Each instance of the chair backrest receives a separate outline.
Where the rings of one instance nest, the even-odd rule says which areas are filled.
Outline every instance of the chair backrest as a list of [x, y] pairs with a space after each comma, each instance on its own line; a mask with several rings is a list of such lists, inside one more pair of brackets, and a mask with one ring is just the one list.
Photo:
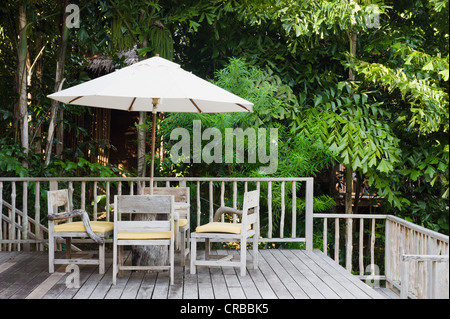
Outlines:
[[[116, 195], [114, 198], [114, 231], [173, 231], [174, 205], [174, 195]], [[135, 214], [167, 214], [167, 220], [145, 220], [125, 221], [121, 221], [119, 216], [124, 213]]]
[[[183, 203], [190, 204], [190, 188], [186, 187], [153, 187], [153, 195], [173, 195], [175, 203]], [[190, 223], [190, 208], [181, 208], [183, 209], [178, 208], [177, 211], [181, 219], [182, 218], [186, 218]], [[144, 194], [150, 194], [150, 187], [146, 187], [144, 190]]]
[[63, 206], [64, 206], [65, 213], [70, 211], [70, 205], [69, 201], [68, 190], [66, 189], [60, 189], [62, 190], [49, 191], [47, 192], [48, 202], [48, 214], [57, 214], [58, 212], [58, 207]]
[[[260, 194], [259, 190], [253, 190], [255, 191], [245, 192], [244, 195], [242, 215], [242, 226], [241, 233], [247, 232], [247, 226], [256, 223], [259, 219], [259, 208]], [[249, 214], [249, 210], [253, 210], [253, 213]]]
[[[189, 203], [190, 199], [190, 189], [187, 187], [154, 187], [153, 190], [153, 195], [172, 195], [175, 197], [173, 201], [178, 202]], [[144, 188], [144, 193], [145, 195], [150, 194], [151, 191], [149, 186]]]

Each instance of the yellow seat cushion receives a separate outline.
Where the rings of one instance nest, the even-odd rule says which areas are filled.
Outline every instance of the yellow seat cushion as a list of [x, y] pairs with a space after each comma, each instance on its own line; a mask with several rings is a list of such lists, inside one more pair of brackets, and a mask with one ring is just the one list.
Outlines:
[[[216, 222], [212, 222], [207, 224], [199, 226], [196, 228], [196, 232], [201, 233], [217, 233], [215, 232], [223, 233], [227, 233], [240, 234], [241, 232], [241, 223], [230, 223]], [[248, 225], [248, 230], [250, 230], [252, 226]]]
[[178, 220], [179, 226], [179, 227], [183, 227], [187, 225], [188, 221], [187, 219], [180, 219]]
[[[56, 224], [54, 228], [55, 232], [86, 232], [86, 229], [83, 222], [79, 221], [80, 222], [70, 222], [62, 224], [57, 225]], [[100, 221], [91, 221], [90, 224], [93, 231], [93, 232], [97, 233], [101, 233], [111, 231], [114, 229], [114, 223], [112, 222]]]
[[117, 238], [120, 239], [170, 239], [171, 237], [171, 232], [169, 231], [121, 231], [117, 232]]

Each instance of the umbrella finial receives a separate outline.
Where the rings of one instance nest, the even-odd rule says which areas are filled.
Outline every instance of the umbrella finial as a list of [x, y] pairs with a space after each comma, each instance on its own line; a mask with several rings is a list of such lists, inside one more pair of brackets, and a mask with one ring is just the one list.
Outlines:
[[155, 56], [158, 57], [159, 57], [159, 53], [156, 53]]

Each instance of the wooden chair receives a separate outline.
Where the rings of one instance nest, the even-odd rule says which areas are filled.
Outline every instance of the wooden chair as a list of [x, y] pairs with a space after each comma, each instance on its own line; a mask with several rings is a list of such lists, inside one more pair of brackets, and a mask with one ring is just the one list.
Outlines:
[[[209, 266], [227, 266], [240, 267], [240, 272], [241, 276], [246, 276], [246, 256], [247, 242], [249, 237], [253, 236], [253, 267], [257, 270], [258, 262], [258, 240], [260, 232], [259, 215], [259, 190], [244, 193], [243, 207], [242, 211], [227, 207], [222, 207], [217, 210], [213, 222], [203, 225], [197, 227], [195, 232], [191, 233], [191, 245], [190, 274], [196, 274], [196, 266], [206, 265]], [[210, 256], [210, 243], [211, 239], [217, 242], [223, 242], [240, 241], [240, 261], [231, 261], [232, 255], [219, 256], [220, 260], [209, 260], [209, 258], [217, 256]], [[240, 215], [240, 223], [219, 222], [221, 215], [226, 213], [231, 213]], [[197, 240], [205, 239], [205, 260], [197, 260], [196, 251]]]
[[[83, 210], [74, 210], [70, 211], [69, 198], [67, 189], [48, 191], [48, 203], [49, 243], [49, 272], [54, 273], [54, 264], [92, 264], [99, 265], [99, 274], [105, 274], [105, 238], [113, 234], [114, 225], [112, 222], [100, 221], [90, 221], [87, 212]], [[90, 237], [94, 243], [99, 244], [99, 256], [97, 260], [89, 259], [71, 259], [71, 239], [75, 237]], [[55, 244], [57, 238], [66, 238], [66, 259], [55, 259]], [[81, 217], [82, 221], [68, 221], [75, 217]], [[57, 208], [64, 205], [64, 212], [59, 213]], [[66, 221], [65, 223], [57, 223], [60, 221]]]
[[[114, 199], [114, 231], [113, 254], [113, 283], [115, 286], [118, 271], [125, 270], [169, 270], [170, 284], [173, 285], [174, 279], [174, 196], [146, 195], [116, 195]], [[123, 266], [123, 245], [165, 245], [169, 246], [169, 266]], [[150, 220], [122, 221], [121, 215], [125, 213], [132, 214], [142, 213], [145, 214], [167, 214], [167, 220]]]
[[[153, 187], [153, 195], [174, 195], [175, 205], [174, 209], [177, 214], [178, 212], [178, 220], [175, 220], [175, 227], [176, 231], [175, 238], [175, 247], [180, 249], [181, 257], [181, 266], [185, 267], [185, 261], [186, 257], [189, 253], [190, 241], [190, 189], [187, 187]], [[144, 194], [150, 194], [151, 189], [147, 186], [144, 190]]]

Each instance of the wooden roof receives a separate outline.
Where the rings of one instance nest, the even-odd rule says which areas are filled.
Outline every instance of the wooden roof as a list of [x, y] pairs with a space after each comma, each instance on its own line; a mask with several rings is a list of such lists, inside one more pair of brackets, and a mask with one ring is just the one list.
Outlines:
[[[92, 74], [96, 76], [101, 76], [99, 75], [107, 74], [114, 71], [116, 66], [113, 62], [113, 58], [109, 56], [106, 56], [102, 54], [96, 54], [87, 58], [89, 64], [87, 67], [87, 71]], [[127, 51], [121, 51], [117, 53], [119, 57], [125, 56], [125, 60], [126, 65], [131, 65], [138, 62], [138, 55], [136, 47], [132, 49]]]

